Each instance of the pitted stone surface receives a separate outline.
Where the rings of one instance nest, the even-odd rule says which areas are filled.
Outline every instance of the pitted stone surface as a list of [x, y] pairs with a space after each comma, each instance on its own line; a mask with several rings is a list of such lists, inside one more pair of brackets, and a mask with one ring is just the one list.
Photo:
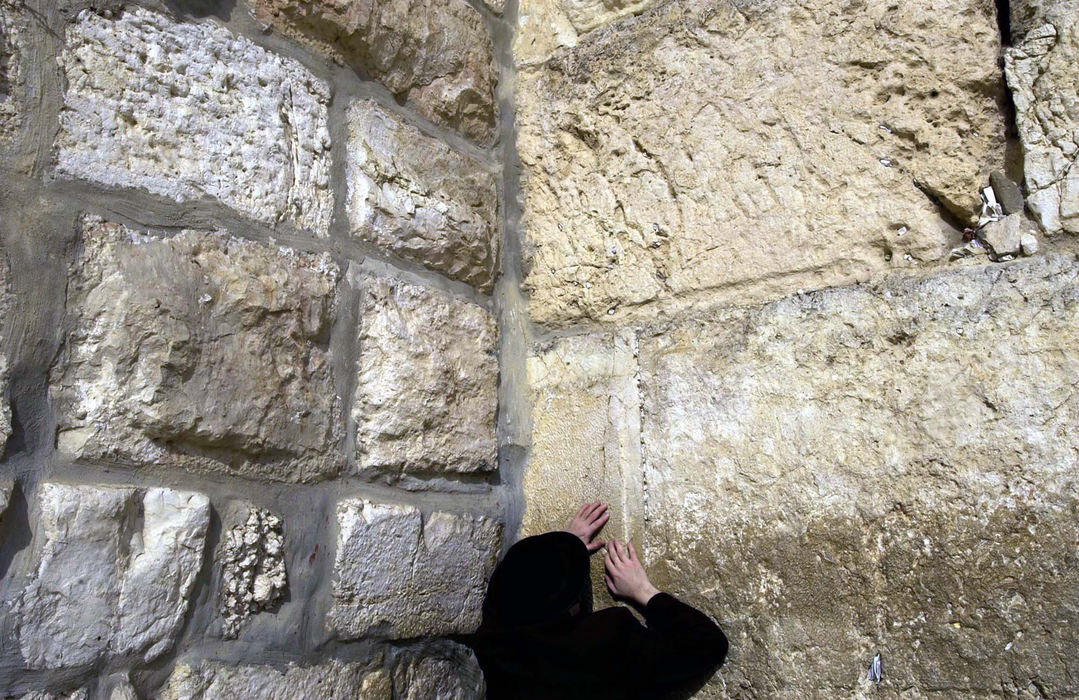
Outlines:
[[88, 691], [83, 688], [67, 693], [53, 693], [42, 691], [36, 691], [20, 696], [18, 700], [87, 700], [88, 696]]
[[493, 317], [479, 306], [416, 285], [368, 276], [361, 280], [364, 295], [359, 342], [359, 371], [352, 415], [356, 425], [357, 458], [361, 469], [419, 473], [492, 471], [497, 468], [495, 424], [498, 373], [496, 328]]
[[647, 314], [641, 305], [684, 306], [717, 299], [744, 303], [861, 279], [885, 269], [940, 258], [954, 234], [921, 189], [938, 198], [956, 215], [969, 220], [990, 171], [999, 168], [1004, 158], [1004, 123], [999, 111], [998, 34], [990, 4], [968, 1], [846, 5], [832, 0], [736, 8], [719, 0], [675, 0], [591, 33], [573, 49], [556, 52], [547, 63], [520, 71], [516, 89], [526, 280], [533, 320], [558, 327], [582, 320], [616, 321]]
[[[11, 419], [11, 408], [8, 385], [10, 377], [7, 356], [7, 352], [0, 352], [0, 455], [4, 454], [5, 447], [12, 430]], [[13, 308], [14, 304], [9, 284], [9, 272], [7, 258], [0, 253], [0, 344], [5, 340], [5, 336], [9, 331]]]
[[63, 176], [90, 180], [105, 185], [139, 188], [180, 201], [211, 197], [253, 219], [272, 224], [284, 221], [326, 237], [333, 206], [329, 183], [329, 132], [327, 124], [328, 87], [297, 62], [277, 56], [209, 22], [176, 23], [165, 16], [131, 6], [111, 20], [86, 9], [68, 29], [60, 60], [67, 82], [57, 141], [57, 172]]
[[482, 16], [465, 0], [313, 0], [246, 0], [258, 19], [287, 34], [314, 45], [317, 49], [385, 85], [394, 95], [409, 102], [422, 115], [487, 145], [494, 137], [497, 113], [494, 90], [497, 79], [492, 43]]
[[[600, 499], [610, 505], [610, 519], [604, 529], [604, 539], [617, 538], [639, 542], [642, 531], [637, 505], [642, 499], [642, 472], [640, 448], [640, 401], [637, 383], [636, 337], [630, 331], [612, 335], [580, 336], [557, 340], [548, 347], [537, 348], [527, 362], [532, 427], [530, 459], [523, 480], [525, 507], [521, 528], [523, 536], [563, 529], [581, 503]], [[593, 606], [604, 607], [610, 599], [603, 580], [603, 558], [592, 557]]]
[[222, 587], [220, 609], [226, 638], [235, 638], [249, 616], [264, 610], [272, 610], [283, 599], [287, 586], [283, 524], [280, 518], [266, 510], [249, 506], [242, 521], [232, 525], [226, 533], [217, 558], [222, 570]]
[[283, 669], [267, 665], [235, 665], [208, 661], [177, 664], [158, 700], [215, 700], [226, 698], [261, 700], [294, 700], [305, 698], [324, 700], [393, 700], [384, 670], [370, 670], [367, 663], [349, 663], [333, 660], [322, 664], [311, 666], [300, 666], [290, 663]]
[[479, 624], [483, 595], [500, 546], [501, 524], [487, 517], [437, 511], [424, 517], [416, 507], [355, 498], [341, 501], [336, 508], [338, 532], [332, 589], [333, 597], [327, 625], [339, 638], [348, 639], [365, 636], [414, 637], [472, 631]]
[[705, 697], [726, 697], [719, 684], [757, 696], [849, 696], [857, 689], [876, 650], [884, 650], [888, 686], [928, 698], [936, 688], [952, 689], [941, 697], [989, 697], [1011, 687], [1036, 687], [1047, 697], [1068, 697], [1079, 689], [1061, 665], [1079, 640], [1079, 629], [1070, 619], [1079, 572], [1076, 482], [1079, 361], [1069, 350], [1079, 339], [1079, 266], [1069, 256], [1049, 256], [1003, 265], [968, 267], [923, 279], [891, 279], [876, 287], [851, 287], [785, 299], [755, 310], [720, 312], [707, 320], [661, 329], [640, 339], [645, 471], [646, 562], [657, 586], [688, 598], [725, 624], [738, 655]]
[[1070, 17], [1033, 28], [1017, 46], [1006, 51], [1005, 58], [1006, 75], [1016, 109], [1016, 122], [1023, 148], [1025, 182], [1028, 193], [1026, 203], [1045, 230], [1051, 233], [1060, 232], [1079, 233], [1079, 168], [1075, 165], [1079, 157], [1079, 70], [1079, 18], [1073, 12]]
[[168, 239], [159, 239], [90, 217], [82, 225], [82, 253], [72, 271], [67, 306], [72, 326], [65, 351], [53, 373], [53, 400], [59, 411], [58, 450], [84, 459], [114, 459], [128, 464], [176, 466], [195, 471], [215, 471], [287, 481], [309, 480], [337, 472], [335, 449], [340, 432], [340, 411], [326, 345], [335, 314], [337, 269], [327, 256], [307, 255], [206, 232], [184, 231]]
[[394, 675], [394, 686], [398, 700], [480, 700], [485, 697], [486, 689], [482, 673], [474, 656], [467, 648], [456, 646], [452, 649], [445, 649], [430, 653], [409, 653], [398, 659]]
[[498, 259], [498, 191], [494, 175], [478, 162], [431, 137], [369, 100], [357, 101], [349, 108], [348, 209], [351, 233], [409, 261], [416, 262], [486, 291], [492, 289]]
[[14, 139], [25, 119], [25, 74], [28, 67], [23, 66], [26, 47], [27, 16], [25, 4], [16, 0], [0, 0], [0, 143], [7, 144]]
[[174, 645], [188, 605], [187, 596], [200, 568], [209, 518], [209, 500], [202, 494], [154, 487], [140, 494], [133, 489], [69, 485], [47, 482], [40, 486], [34, 567], [29, 582], [15, 606], [17, 636], [25, 663], [31, 668], [53, 668], [90, 664], [109, 654], [134, 655], [146, 662], [155, 659]]

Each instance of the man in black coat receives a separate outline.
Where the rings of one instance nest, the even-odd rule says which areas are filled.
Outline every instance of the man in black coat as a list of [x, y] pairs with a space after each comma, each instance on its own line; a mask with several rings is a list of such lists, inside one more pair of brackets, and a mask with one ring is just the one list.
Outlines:
[[[483, 609], [483, 621], [477, 632], [462, 639], [474, 649], [486, 680], [488, 700], [660, 698], [678, 688], [703, 682], [724, 662], [728, 641], [717, 625], [700, 611], [655, 588], [650, 582], [632, 544], [596, 539], [609, 516], [607, 505], [597, 501], [582, 505], [567, 529], [526, 538], [513, 545], [491, 576]], [[620, 606], [592, 612], [589, 554], [605, 548], [605, 582], [612, 595], [633, 605], [642, 613], [647, 625], [642, 625], [628, 609]]]

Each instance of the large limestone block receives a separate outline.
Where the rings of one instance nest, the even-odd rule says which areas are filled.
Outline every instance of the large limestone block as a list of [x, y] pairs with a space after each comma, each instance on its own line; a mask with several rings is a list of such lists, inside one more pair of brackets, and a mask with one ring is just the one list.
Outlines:
[[954, 234], [923, 189], [964, 220], [972, 215], [989, 172], [1003, 163], [1005, 135], [999, 108], [998, 34], [991, 5], [978, 1], [843, 4], [834, 0], [735, 8], [719, 0], [676, 0], [588, 34], [575, 48], [556, 52], [546, 63], [520, 70], [516, 88], [526, 279], [533, 319], [550, 326], [634, 316], [641, 305], [681, 306], [719, 299], [746, 302], [863, 279], [877, 271], [941, 257]]
[[362, 469], [420, 473], [492, 471], [497, 468], [495, 422], [498, 377], [497, 332], [493, 317], [479, 306], [413, 284], [365, 276], [359, 340], [359, 367], [352, 416], [356, 424], [356, 455]]
[[494, 90], [497, 79], [491, 39], [481, 14], [465, 0], [315, 0], [246, 0], [257, 19], [287, 34], [312, 44], [315, 48], [386, 86], [397, 98], [405, 100], [422, 115], [485, 144], [494, 138], [497, 113]]
[[329, 87], [294, 60], [282, 58], [209, 22], [177, 23], [165, 16], [132, 6], [111, 19], [86, 9], [66, 31], [66, 45], [59, 59], [67, 81], [56, 146], [58, 174], [108, 185], [142, 189], [180, 201], [210, 197], [254, 219], [271, 224], [287, 222], [326, 237], [334, 203], [329, 187], [330, 139], [327, 123]]
[[1047, 232], [1079, 233], [1079, 167], [1075, 167], [1079, 153], [1079, 18], [1073, 13], [1067, 18], [1033, 28], [1017, 46], [1007, 50], [1005, 57], [1006, 73], [1016, 110], [1016, 121], [1023, 149], [1025, 182], [1028, 193], [1027, 204]]
[[495, 176], [477, 161], [428, 136], [370, 100], [355, 101], [348, 111], [349, 155], [347, 166], [349, 220], [352, 234], [397, 255], [489, 292], [492, 287], [498, 260], [498, 191]]
[[290, 481], [311, 479], [335, 473], [339, 459], [334, 453], [341, 428], [339, 401], [334, 387], [327, 341], [335, 315], [337, 269], [327, 256], [306, 255], [209, 232], [186, 231], [162, 240], [88, 216], [82, 223], [82, 251], [71, 272], [67, 304], [71, 327], [66, 348], [53, 372], [53, 400], [59, 414], [57, 448], [64, 454], [83, 459], [113, 459], [134, 465], [164, 465]]
[[482, 673], [474, 655], [465, 647], [454, 645], [448, 648], [425, 652], [411, 652], [398, 658], [394, 674], [394, 686], [398, 700], [480, 700], [485, 697], [486, 689]]
[[296, 700], [302, 698], [325, 700], [392, 700], [392, 693], [386, 673], [379, 669], [371, 670], [366, 663], [346, 663], [335, 659], [321, 664], [310, 666], [300, 666], [290, 663], [282, 668], [266, 665], [241, 665], [207, 661], [177, 664], [158, 700], [216, 700], [222, 698], [241, 698], [245, 700]]
[[[548, 347], [540, 348], [526, 361], [532, 425], [530, 457], [524, 474], [523, 487], [526, 504], [521, 526], [523, 536], [563, 529], [581, 504], [598, 499], [610, 504], [610, 516], [601, 539], [640, 540], [642, 521], [642, 473], [640, 439], [640, 402], [637, 380], [636, 338], [630, 331], [608, 336], [581, 336], [557, 340]], [[597, 609], [609, 600], [604, 582], [602, 557], [592, 557], [593, 602]]]
[[945, 687], [955, 697], [994, 696], [1004, 687], [1034, 683], [1048, 697], [1079, 693], [1073, 676], [1043, 660], [1065, 657], [1079, 640], [1079, 628], [1072, 618], [1079, 575], [1076, 481], [1079, 360], [1070, 350], [1079, 339], [1079, 266], [1071, 257], [1053, 256], [1000, 266], [968, 267], [926, 278], [800, 295], [750, 311], [729, 311], [640, 339], [646, 496], [646, 559], [655, 582], [701, 606], [729, 628], [735, 661], [723, 674], [727, 692], [783, 696], [850, 696], [876, 651], [882, 651], [889, 687], [926, 695]]
[[202, 494], [155, 487], [140, 493], [133, 489], [92, 486], [76, 486], [47, 482], [40, 486], [34, 566], [28, 583], [15, 605], [16, 631], [23, 658], [29, 668], [53, 668], [91, 664], [108, 655], [133, 655], [144, 661], [152, 661], [172, 647], [179, 633], [188, 604], [187, 596], [200, 569], [209, 519], [209, 500]]
[[25, 97], [24, 92], [26, 68], [23, 57], [26, 51], [27, 27], [27, 19], [26, 6], [17, 0], [1, 0], [0, 5], [0, 144], [8, 144], [14, 139], [25, 119]]
[[412, 637], [472, 631], [479, 623], [483, 596], [500, 546], [501, 524], [487, 517], [438, 511], [425, 516], [415, 507], [356, 498], [341, 501], [336, 508], [338, 532], [332, 589], [334, 599], [327, 618], [330, 629], [343, 639], [367, 636]]

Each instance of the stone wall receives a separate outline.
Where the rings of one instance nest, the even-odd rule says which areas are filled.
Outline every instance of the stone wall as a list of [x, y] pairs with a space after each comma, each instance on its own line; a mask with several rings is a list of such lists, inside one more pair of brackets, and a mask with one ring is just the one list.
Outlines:
[[32, 698], [464, 698], [482, 695], [483, 681], [471, 653], [448, 638], [476, 627], [487, 577], [513, 529], [512, 489], [502, 473], [520, 472], [520, 457], [500, 450], [498, 415], [503, 296], [497, 295], [504, 243], [503, 113], [496, 94], [511, 30], [497, 9], [463, 0], [366, 8], [382, 32], [334, 30], [332, 22], [354, 22], [325, 2], [313, 17], [304, 3], [11, 1], [0, 4], [3, 201], [0, 207], [2, 333], [0, 439], [3, 449], [0, 645], [0, 696]]
[[[729, 662], [698, 697], [1071, 697], [1079, 694], [1068, 653], [1079, 643], [1078, 489], [1079, 179], [1079, 9], [1073, 0], [846, 2], [479, 0], [0, 0], [0, 447], [0, 696], [20, 698], [479, 698], [484, 685], [473, 656], [451, 636], [475, 628], [488, 573], [517, 536], [562, 527], [581, 501], [603, 497], [613, 507], [607, 535], [635, 540], [656, 583], [716, 617], [733, 641]], [[878, 686], [865, 673], [877, 652], [885, 672]], [[615, 604], [595, 577], [596, 606]], [[990, 180], [1001, 210], [982, 207]]]

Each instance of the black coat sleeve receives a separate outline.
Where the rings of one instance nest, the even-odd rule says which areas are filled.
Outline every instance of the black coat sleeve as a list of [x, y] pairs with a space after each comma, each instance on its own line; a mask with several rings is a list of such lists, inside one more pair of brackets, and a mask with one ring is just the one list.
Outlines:
[[643, 610], [647, 625], [646, 639], [649, 674], [657, 687], [668, 688], [712, 672], [725, 660], [728, 649], [728, 640], [722, 631], [707, 615], [666, 593], [659, 593], [652, 598]]

